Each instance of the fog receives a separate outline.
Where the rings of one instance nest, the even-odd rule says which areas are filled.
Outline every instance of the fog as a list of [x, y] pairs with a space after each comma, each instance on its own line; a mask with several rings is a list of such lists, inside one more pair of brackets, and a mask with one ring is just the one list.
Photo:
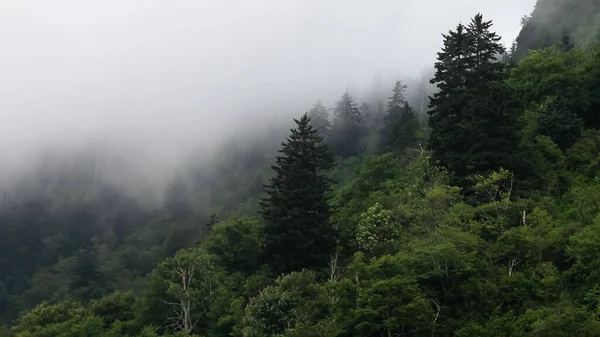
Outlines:
[[459, 21], [465, 22], [478, 12], [495, 21], [495, 28], [508, 46], [518, 33], [521, 16], [531, 13], [535, 0], [508, 0], [500, 2], [484, 0], [381, 0], [359, 1], [323, 0], [194, 0], [114, 0], [90, 1], [0, 0], [0, 149], [5, 167], [27, 167], [29, 154], [42, 147], [73, 148], [101, 139], [131, 156], [133, 152], [164, 172], [172, 169], [183, 155], [192, 149], [200, 149], [209, 155], [219, 142], [246, 128], [260, 128], [262, 121], [285, 120], [303, 113], [319, 98], [329, 106], [346, 90], [356, 91], [367, 90], [377, 73], [387, 80], [416, 77], [433, 63], [442, 41], [441, 33], [454, 28]]

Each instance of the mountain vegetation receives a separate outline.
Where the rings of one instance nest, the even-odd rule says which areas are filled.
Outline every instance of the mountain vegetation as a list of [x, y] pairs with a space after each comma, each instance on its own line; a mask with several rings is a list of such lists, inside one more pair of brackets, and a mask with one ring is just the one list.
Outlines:
[[[13, 337], [232, 336], [248, 337], [423, 336], [600, 336], [600, 58], [600, 45], [574, 37], [588, 35], [600, 11], [594, 1], [554, 1], [541, 1], [525, 23], [516, 47], [506, 52], [492, 24], [481, 14], [445, 33], [431, 82], [438, 89], [421, 108], [408, 103], [404, 81], [386, 89], [387, 105], [377, 101], [359, 105], [347, 90], [331, 110], [319, 102], [295, 119], [291, 130], [270, 130], [258, 141], [223, 146], [221, 158], [198, 170], [180, 172], [166, 188], [163, 206], [155, 209], [121, 192], [118, 186], [95, 181], [90, 193], [78, 193], [89, 179], [73, 173], [58, 185], [40, 174], [3, 194], [0, 210], [0, 335]], [[541, 27], [557, 20], [567, 27], [568, 35]]]

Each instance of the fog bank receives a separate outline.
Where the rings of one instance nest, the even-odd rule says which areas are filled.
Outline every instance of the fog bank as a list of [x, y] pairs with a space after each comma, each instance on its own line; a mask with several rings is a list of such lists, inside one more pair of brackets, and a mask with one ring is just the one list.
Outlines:
[[156, 165], [162, 173], [171, 170], [185, 153], [195, 148], [207, 152], [242, 129], [253, 128], [298, 116], [320, 98], [328, 106], [346, 90], [366, 92], [372, 84], [375, 74], [380, 74], [386, 83], [398, 78], [416, 77], [433, 62], [442, 42], [441, 34], [480, 11], [495, 23], [507, 46], [517, 34], [521, 17], [531, 12], [535, 0], [509, 0], [501, 2], [482, 0], [443, 1], [439, 0], [400, 1], [394, 0], [353, 1], [330, 0], [326, 1], [308, 0], [199, 1], [195, 0], [152, 1], [2, 0], [0, 4], [0, 40], [3, 50], [0, 56], [0, 150], [4, 158], [2, 166], [27, 166], [33, 150], [49, 146], [62, 150], [102, 140], [123, 151], [133, 151], [141, 158], [153, 158], [142, 165]]

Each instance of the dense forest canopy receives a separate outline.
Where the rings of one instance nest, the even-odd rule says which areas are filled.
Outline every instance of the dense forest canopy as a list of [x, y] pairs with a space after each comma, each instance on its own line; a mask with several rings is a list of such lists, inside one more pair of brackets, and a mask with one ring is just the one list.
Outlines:
[[[600, 336], [600, 46], [597, 42], [600, 2], [589, 0], [540, 0], [531, 15], [524, 18], [522, 30], [512, 48], [504, 47], [492, 21], [481, 13], [446, 30], [428, 83], [399, 78], [387, 88], [377, 79], [370, 93], [360, 95], [341, 87], [338, 100], [329, 106], [316, 98], [314, 105], [294, 107], [301, 112], [291, 121], [267, 123], [253, 138], [240, 135], [220, 144], [216, 156], [195, 166], [196, 156], [164, 184], [141, 180], [143, 168], [128, 157], [82, 151], [71, 157], [46, 151], [0, 196], [0, 335], [17, 337], [300, 336]], [[161, 197], [155, 197], [156, 186], [164, 186]], [[133, 192], [128, 186], [144, 186]]]

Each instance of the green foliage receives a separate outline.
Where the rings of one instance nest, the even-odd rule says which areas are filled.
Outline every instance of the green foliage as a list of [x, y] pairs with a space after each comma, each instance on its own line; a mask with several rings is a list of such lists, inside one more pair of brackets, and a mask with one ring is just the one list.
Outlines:
[[428, 327], [433, 323], [434, 313], [431, 306], [424, 293], [420, 290], [417, 279], [414, 274], [410, 273], [409, 261], [405, 255], [388, 256], [371, 261], [368, 265], [360, 262], [351, 267], [357, 276], [356, 302], [353, 312], [356, 332], [363, 336], [370, 336], [387, 335], [397, 333], [407, 333], [411, 331], [418, 331]]
[[595, 123], [593, 116], [588, 116], [589, 102], [589, 94], [584, 83], [585, 77], [583, 73], [588, 58], [583, 50], [575, 49], [566, 53], [555, 47], [534, 52], [513, 69], [510, 78], [507, 82], [518, 101], [526, 103], [524, 108], [529, 108], [534, 104], [542, 104], [540, 114], [535, 127], [537, 133], [548, 136], [562, 149], [568, 148], [581, 133], [584, 121], [591, 124]]
[[516, 40], [518, 46], [516, 57], [521, 58], [527, 55], [530, 50], [536, 50], [557, 45], [562, 46], [566, 44], [584, 45], [594, 43], [600, 41], [599, 18], [600, 5], [594, 1], [572, 1], [552, 0], [550, 1], [538, 1], [532, 13], [523, 20], [522, 25], [522, 29]]
[[472, 174], [496, 170], [502, 167], [511, 169], [513, 165], [512, 155], [516, 146], [516, 115], [510, 107], [510, 97], [504, 81], [504, 65], [497, 61], [496, 56], [505, 52], [499, 41], [500, 37], [490, 30], [492, 26], [492, 21], [484, 21], [481, 15], [476, 15], [467, 27], [459, 23], [456, 30], [444, 35], [444, 47], [438, 55], [435, 77], [431, 80], [439, 89], [430, 100], [429, 123], [430, 131], [429, 142], [434, 163], [447, 168], [454, 176], [454, 182], [462, 186], [467, 186], [465, 179]]
[[421, 139], [420, 128], [420, 122], [415, 112], [410, 106], [405, 98], [405, 91], [408, 87], [397, 81], [393, 90], [393, 95], [389, 98], [387, 114], [384, 119], [384, 123], [382, 139], [387, 148], [398, 157], [402, 156], [408, 147], [416, 147]]
[[568, 257], [573, 260], [573, 265], [570, 271], [571, 277], [575, 278], [576, 284], [594, 284], [598, 280], [600, 261], [596, 252], [600, 247], [600, 218], [597, 218], [593, 223], [571, 237], [566, 252]]
[[44, 303], [38, 306], [26, 314], [19, 320], [19, 324], [14, 327], [14, 332], [16, 337], [43, 337], [50, 336], [73, 337], [79, 336], [88, 337], [98, 336], [102, 333], [103, 322], [101, 318], [97, 316], [93, 316], [85, 307], [73, 302], [66, 301], [55, 305]]
[[[600, 149], [600, 48], [582, 45], [575, 25], [569, 21], [561, 44], [520, 58], [518, 49], [510, 51], [508, 68], [497, 59], [503, 49], [488, 23], [479, 14], [468, 24], [446, 34], [433, 81], [440, 89], [431, 100], [429, 150], [414, 146], [422, 140], [417, 118], [404, 97], [405, 86], [397, 82], [385, 119], [381, 97], [372, 97], [358, 108], [347, 92], [337, 105], [333, 128], [321, 103], [300, 119], [283, 144], [270, 173], [268, 169], [278, 144], [266, 140], [283, 136], [275, 129], [257, 144], [244, 144], [221, 151], [211, 170], [178, 175], [167, 188], [163, 210], [150, 212], [110, 187], [98, 188], [94, 195], [72, 203], [64, 203], [70, 193], [51, 192], [51, 198], [13, 199], [7, 195], [0, 203], [0, 313], [7, 326], [0, 328], [0, 335], [21, 337], [228, 336], [433, 336], [600, 336], [600, 180], [598, 168]], [[591, 1], [549, 1], [524, 22], [525, 28], [540, 24], [539, 15], [553, 16], [549, 8], [564, 10], [566, 15], [595, 8]], [[553, 42], [560, 27], [552, 27], [534, 43]], [[382, 154], [378, 137], [392, 145]], [[337, 161], [329, 154], [326, 142], [332, 145]], [[261, 186], [269, 178], [265, 197]], [[53, 189], [42, 182], [39, 191]], [[259, 208], [263, 219], [252, 217]]]
[[97, 253], [95, 245], [85, 247], [76, 253], [74, 266], [72, 272], [72, 279], [69, 285], [69, 295], [80, 300], [88, 300], [100, 297], [105, 291], [105, 282], [104, 277], [99, 269]]
[[144, 322], [162, 327], [168, 327], [170, 331], [182, 331], [186, 333], [201, 330], [202, 325], [206, 324], [206, 318], [209, 314], [212, 305], [215, 300], [216, 290], [219, 286], [219, 276], [220, 272], [213, 262], [211, 257], [198, 249], [180, 250], [175, 256], [160, 263], [151, 275], [141, 304], [140, 313]]
[[126, 291], [122, 292], [115, 292], [91, 303], [91, 307], [89, 308], [94, 315], [102, 318], [104, 324], [104, 328], [110, 330], [115, 334], [128, 335], [133, 334], [139, 330], [138, 322], [135, 317], [135, 294], [131, 291]]
[[576, 172], [589, 178], [592, 178], [596, 176], [600, 173], [600, 133], [596, 130], [586, 130], [580, 139], [574, 143], [572, 147], [567, 150], [566, 155], [566, 163], [571, 170]]
[[269, 286], [262, 290], [259, 295], [253, 298], [248, 305], [240, 329], [243, 336], [268, 336], [281, 335], [292, 329], [296, 329], [295, 333], [289, 332], [290, 335], [297, 334], [299, 329], [303, 326], [314, 324], [326, 312], [328, 304], [324, 297], [324, 289], [315, 283], [315, 274], [307, 271], [294, 272], [286, 276], [278, 278], [275, 286]]
[[219, 264], [229, 272], [238, 272], [251, 274], [257, 269], [264, 245], [263, 232], [262, 226], [258, 220], [251, 218], [234, 218], [214, 225], [209, 235], [202, 243], [207, 252], [215, 256]]
[[272, 167], [276, 175], [270, 181], [266, 188], [267, 197], [261, 201], [261, 213], [265, 220], [265, 229], [266, 239], [265, 258], [276, 273], [287, 273], [305, 268], [319, 268], [325, 266], [335, 247], [335, 233], [329, 219], [331, 212], [328, 202], [331, 183], [325, 174], [333, 167], [333, 159], [319, 134], [311, 125], [309, 117], [305, 115], [299, 120], [295, 120], [297, 127], [293, 129], [287, 141], [282, 144], [281, 155], [276, 158], [276, 162]]
[[363, 139], [365, 132], [363, 122], [363, 117], [355, 102], [347, 91], [336, 104], [334, 111], [335, 117], [330, 135], [328, 139], [328, 143], [332, 153], [337, 156], [344, 158], [361, 155], [364, 156], [365, 150], [365, 145]]
[[390, 211], [386, 210], [378, 203], [368, 209], [366, 213], [361, 214], [361, 219], [357, 227], [356, 240], [360, 249], [367, 253], [371, 253], [377, 255], [387, 252], [393, 241], [398, 238], [400, 230], [394, 222]]

